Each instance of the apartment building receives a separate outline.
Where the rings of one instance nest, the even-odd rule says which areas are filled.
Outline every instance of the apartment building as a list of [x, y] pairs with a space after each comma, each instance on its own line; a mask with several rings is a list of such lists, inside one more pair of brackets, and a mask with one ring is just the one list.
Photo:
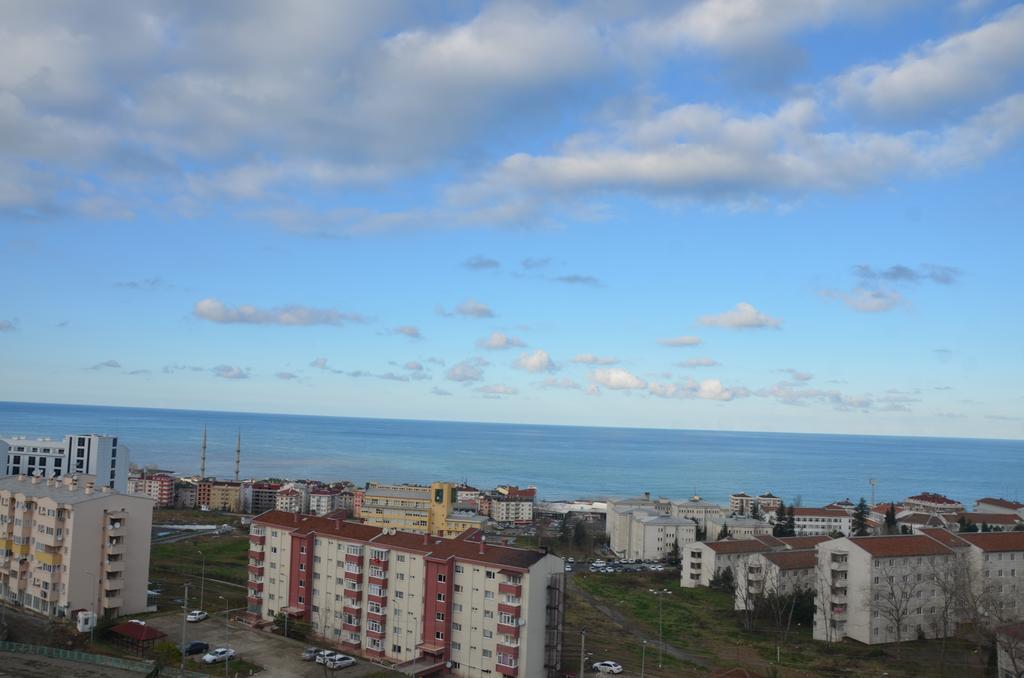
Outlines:
[[812, 549], [774, 551], [751, 554], [736, 570], [736, 581], [734, 609], [743, 610], [755, 605], [766, 596], [784, 596], [800, 591], [814, 590], [814, 575], [818, 552]]
[[489, 517], [496, 522], [504, 524], [530, 524], [533, 520], [534, 503], [532, 498], [494, 494], [489, 499]]
[[341, 491], [333, 488], [318, 488], [311, 491], [309, 495], [309, 513], [314, 515], [323, 516], [336, 510]]
[[241, 482], [225, 481], [210, 479], [201, 479], [196, 485], [196, 500], [199, 507], [218, 511], [237, 512], [241, 511]]
[[128, 493], [147, 496], [153, 499], [157, 507], [172, 507], [175, 503], [175, 485], [176, 481], [173, 475], [162, 473], [148, 474], [144, 472], [140, 476], [128, 478]]
[[957, 513], [965, 510], [964, 505], [960, 502], [937, 493], [925, 492], [909, 497], [904, 502], [904, 507], [908, 510], [929, 513]]
[[731, 513], [739, 515], [750, 515], [753, 511], [755, 504], [759, 510], [763, 514], [776, 510], [782, 504], [781, 499], [770, 492], [766, 492], [755, 497], [743, 492], [738, 492], [730, 495], [730, 499], [729, 508]]
[[839, 532], [844, 535], [850, 535], [852, 531], [852, 515], [844, 509], [839, 509], [804, 507], [793, 507], [794, 526], [796, 534], [801, 536], [828, 535], [834, 532]]
[[1013, 514], [1024, 520], [1024, 503], [998, 498], [986, 497], [976, 501], [974, 512], [985, 513]]
[[0, 440], [0, 453], [3, 457], [3, 467], [8, 475], [36, 475], [46, 477], [58, 477], [66, 475], [85, 475], [94, 476], [96, 486], [104, 485], [122, 493], [127, 492], [129, 465], [129, 451], [124, 445], [118, 446], [118, 437], [96, 434], [67, 435], [64, 439], [13, 437]]
[[458, 511], [454, 508], [457, 498], [457, 487], [451, 483], [435, 482], [429, 486], [370, 483], [358, 494], [355, 504], [356, 516], [369, 525], [384, 528], [392, 528], [402, 531], [424, 533], [444, 537], [454, 537], [469, 529], [481, 528], [485, 523], [486, 517], [467, 511]]
[[353, 654], [416, 666], [416, 675], [455, 675], [475, 678], [494, 675], [532, 677], [558, 674], [564, 561], [544, 552], [488, 544], [475, 532], [454, 540], [323, 517], [306, 516], [274, 511], [256, 517], [251, 525], [248, 605], [251, 613], [268, 620], [281, 613], [309, 622], [317, 635]]
[[812, 549], [819, 543], [830, 540], [825, 536], [793, 537], [776, 538], [770, 535], [761, 535], [750, 539], [731, 539], [709, 542], [699, 542], [691, 544], [681, 550], [682, 557], [680, 579], [681, 586], [689, 588], [701, 586], [705, 587], [709, 586], [713, 578], [729, 567], [735, 576], [745, 565], [748, 559], [755, 554], [772, 552], [793, 551]]
[[193, 509], [197, 507], [198, 493], [198, 488], [194, 482], [180, 480], [176, 483], [175, 490], [175, 506], [179, 508], [188, 508]]
[[742, 515], [733, 515], [708, 520], [706, 532], [708, 538], [717, 538], [723, 528], [727, 529], [729, 536], [735, 539], [749, 539], [764, 535], [770, 535], [773, 529], [772, 525], [763, 520], [746, 517]]
[[692, 519], [696, 523], [706, 532], [709, 521], [720, 522], [726, 513], [721, 505], [703, 500], [700, 496], [695, 495], [686, 501], [673, 502], [672, 511], [676, 517]]
[[243, 481], [241, 487], [241, 511], [247, 513], [259, 514], [275, 508], [276, 504], [276, 497], [278, 490], [282, 488], [282, 483], [258, 481]]
[[0, 477], [0, 593], [6, 601], [15, 602], [44, 615], [67, 616], [74, 610], [89, 610], [101, 615], [117, 616], [146, 611], [153, 500], [147, 497], [116, 493], [106, 486], [95, 487], [67, 476], [58, 479], [21, 476]]

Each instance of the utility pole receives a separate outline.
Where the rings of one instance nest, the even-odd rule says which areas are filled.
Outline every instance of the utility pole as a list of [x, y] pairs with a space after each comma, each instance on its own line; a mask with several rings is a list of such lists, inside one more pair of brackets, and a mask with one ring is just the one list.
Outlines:
[[663, 641], [663, 615], [662, 598], [666, 595], [671, 595], [671, 591], [664, 589], [657, 591], [650, 589], [648, 590], [658, 598], [659, 608], [659, 646], [658, 665], [659, 669], [663, 667], [663, 662], [662, 664], [664, 642]]
[[188, 609], [188, 590], [189, 584], [187, 581], [184, 585], [183, 616], [182, 621], [181, 657], [180, 671], [183, 673], [185, 669], [186, 633]]
[[872, 491], [872, 507], [874, 507], [876, 503], [876, 495], [877, 479], [871, 478], [869, 481]]
[[647, 640], [642, 640], [642, 656], [641, 671], [640, 678], [645, 678], [645, 656], [646, 652]]
[[200, 481], [205, 480], [206, 466], [207, 436], [207, 427], [204, 425], [201, 447], [200, 468]]
[[197, 550], [202, 559], [201, 578], [201, 597], [199, 609], [201, 610], [205, 610], [204, 603], [205, 581], [205, 555], [201, 550]]
[[578, 678], [583, 678], [584, 674], [585, 655], [585, 650], [586, 630], [584, 627], [581, 631], [581, 643], [580, 664], [580, 668]]
[[[229, 601], [223, 596], [218, 596], [218, 598], [224, 600], [225, 606], [225, 642], [224, 646], [226, 649], [230, 649], [229, 644], [229, 628], [228, 624], [229, 614]], [[230, 662], [230, 656], [225, 661], [225, 670], [224, 672], [225, 678], [228, 676], [228, 666]]]
[[238, 432], [236, 447], [235, 464], [235, 483], [239, 482], [240, 478], [240, 429]]

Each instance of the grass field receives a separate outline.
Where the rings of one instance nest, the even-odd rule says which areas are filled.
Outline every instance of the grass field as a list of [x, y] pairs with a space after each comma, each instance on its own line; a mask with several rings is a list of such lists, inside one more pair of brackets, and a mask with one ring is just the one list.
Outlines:
[[220, 525], [227, 524], [240, 528], [242, 516], [216, 511], [203, 511], [196, 509], [158, 508], [153, 511], [153, 525], [160, 525], [166, 524], [171, 525], [198, 524]]
[[[974, 652], [974, 646], [959, 640], [947, 640], [946, 661], [939, 663], [939, 641], [916, 641], [903, 644], [901, 662], [896, 661], [894, 647], [870, 647], [850, 641], [831, 644], [814, 641], [807, 627], [794, 628], [781, 654], [781, 665], [775, 665], [775, 644], [767, 628], [748, 633], [743, 631], [733, 611], [731, 595], [703, 588], [687, 589], [679, 587], [676, 575], [648, 574], [580, 575], [573, 577], [576, 585], [623, 614], [637, 627], [656, 637], [658, 632], [658, 600], [648, 590], [666, 588], [673, 593], [662, 598], [662, 614], [665, 641], [683, 650], [707, 657], [717, 666], [741, 666], [769, 676], [774, 669], [779, 676], [837, 675], [870, 676], [985, 676], [985, 658]], [[596, 624], [588, 627], [588, 643], [612, 645], [622, 640], [622, 631]], [[597, 609], [569, 609], [566, 640], [569, 645], [569, 621], [577, 635], [579, 621], [590, 623]], [[633, 671], [639, 666], [638, 653], [627, 644], [619, 654], [625, 659], [618, 660]], [[575, 601], [575, 607], [590, 607], [580, 601]], [[569, 657], [566, 665], [570, 670], [574, 665]], [[689, 675], [683, 671], [665, 675]]]
[[231, 609], [245, 607], [249, 539], [247, 534], [224, 536], [203, 536], [171, 543], [153, 545], [151, 552], [150, 576], [152, 583], [161, 590], [158, 600], [158, 609], [163, 610], [180, 607], [185, 581], [190, 584], [189, 607], [199, 608], [203, 555], [206, 563], [206, 578], [203, 593], [206, 610], [223, 608], [224, 601], [218, 600], [218, 596], [225, 596]]

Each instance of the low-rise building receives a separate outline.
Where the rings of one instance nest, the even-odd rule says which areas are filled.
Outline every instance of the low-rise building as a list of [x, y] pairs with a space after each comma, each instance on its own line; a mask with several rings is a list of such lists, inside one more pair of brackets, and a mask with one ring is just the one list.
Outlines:
[[42, 614], [54, 616], [69, 616], [75, 609], [116, 616], [146, 611], [153, 501], [148, 497], [117, 493], [107, 487], [77, 482], [70, 476], [54, 479], [20, 476], [0, 477], [0, 597]]
[[738, 515], [751, 515], [756, 505], [759, 511], [762, 515], [777, 509], [782, 503], [781, 499], [770, 492], [767, 491], [755, 497], [743, 492], [738, 492], [730, 495], [729, 512]]
[[989, 513], [975, 512], [963, 512], [957, 518], [957, 522], [962, 522], [967, 525], [977, 526], [979, 529], [987, 531], [1009, 531], [1013, 530], [1024, 522], [1020, 516], [1014, 513], [1003, 513], [993, 512]]
[[275, 508], [276, 504], [276, 493], [282, 488], [283, 484], [278, 482], [262, 481], [250, 481], [242, 481], [241, 490], [241, 510], [245, 513], [259, 514]]
[[752, 555], [762, 553], [813, 549], [819, 543], [830, 540], [828, 536], [788, 537], [777, 538], [770, 535], [763, 535], [750, 539], [731, 539], [709, 542], [699, 542], [687, 545], [682, 551], [680, 582], [683, 587], [707, 587], [715, 577], [730, 568], [734, 577]]
[[838, 532], [844, 535], [850, 535], [852, 531], [852, 515], [843, 509], [816, 508], [810, 507], [794, 507], [792, 511], [796, 535], [827, 535]]
[[139, 476], [128, 478], [128, 494], [138, 494], [150, 497], [155, 501], [155, 505], [162, 508], [175, 506], [175, 477], [167, 473], [161, 473], [149, 474], [144, 471]]
[[286, 487], [277, 491], [275, 501], [275, 510], [295, 514], [304, 513], [308, 513], [308, 495], [293, 487]]
[[771, 596], [785, 596], [801, 591], [814, 591], [814, 577], [817, 555], [816, 550], [812, 549], [774, 551], [755, 553], [750, 555], [745, 562], [738, 565], [736, 573], [734, 608], [741, 611], [756, 606], [759, 601]]
[[987, 497], [976, 501], [974, 511], [982, 513], [993, 513], [1014, 514], [1023, 519], [1024, 519], [1024, 503], [999, 498]]
[[907, 498], [904, 503], [905, 508], [911, 511], [917, 511], [929, 513], [958, 513], [966, 510], [961, 502], [949, 498], [941, 494], [929, 492], [924, 492]]
[[532, 498], [494, 494], [489, 499], [489, 517], [496, 522], [504, 524], [532, 524], [534, 503]]
[[559, 669], [563, 590], [563, 560], [543, 552], [487, 544], [476, 531], [453, 540], [322, 517], [304, 516], [274, 511], [255, 518], [250, 529], [249, 612], [268, 621], [280, 613], [308, 622], [316, 635], [345, 652], [396, 663], [399, 669], [414, 664], [420, 675], [447, 669], [453, 676], [542, 676]]
[[770, 535], [774, 527], [764, 520], [746, 517], [742, 515], [732, 515], [708, 521], [706, 534], [709, 539], [718, 538], [724, 529], [728, 531], [728, 536], [737, 539], [748, 539], [763, 535]]
[[369, 525], [412, 532], [424, 533], [444, 537], [454, 537], [469, 529], [482, 526], [486, 521], [486, 517], [473, 513], [456, 510], [457, 491], [454, 484], [446, 482], [435, 482], [429, 486], [368, 483], [366, 489], [357, 494], [355, 504], [356, 516]]
[[721, 505], [703, 500], [700, 496], [695, 495], [688, 500], [673, 503], [673, 516], [692, 519], [706, 534], [709, 521], [720, 523], [725, 514], [724, 510]]

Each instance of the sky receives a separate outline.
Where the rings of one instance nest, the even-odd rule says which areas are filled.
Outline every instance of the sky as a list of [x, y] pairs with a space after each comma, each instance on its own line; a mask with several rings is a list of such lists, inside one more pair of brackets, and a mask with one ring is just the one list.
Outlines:
[[992, 1], [694, 0], [684, 3], [267, 2], [8, 3], [0, 35], [0, 400], [401, 418], [713, 429], [1023, 438], [1024, 431], [1022, 136], [1024, 132], [1024, 4]]

